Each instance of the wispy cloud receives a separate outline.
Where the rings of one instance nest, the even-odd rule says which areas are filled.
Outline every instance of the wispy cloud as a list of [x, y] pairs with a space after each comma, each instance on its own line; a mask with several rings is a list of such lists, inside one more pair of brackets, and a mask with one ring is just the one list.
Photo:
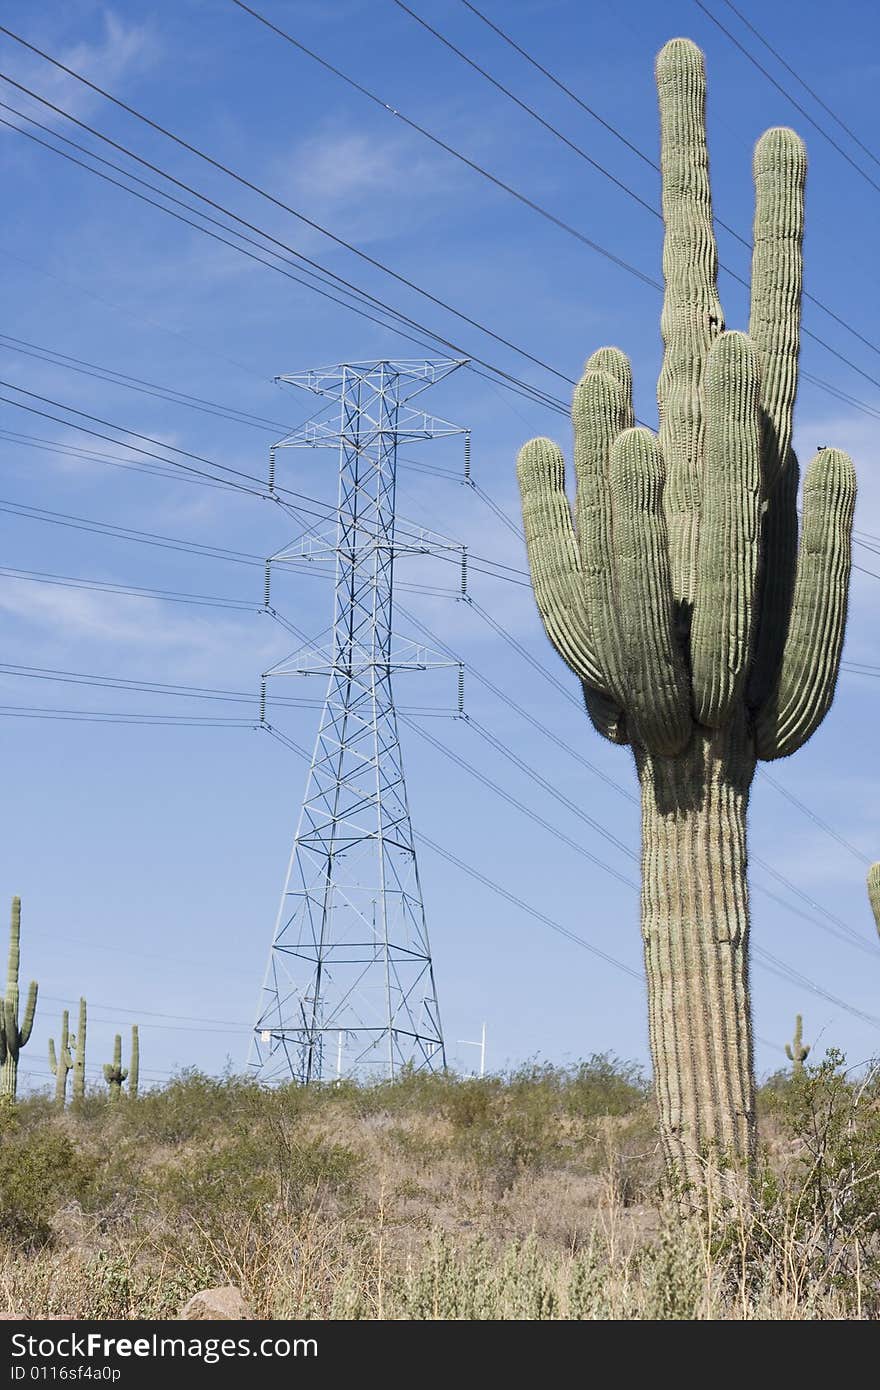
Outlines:
[[[59, 46], [47, 38], [42, 45], [65, 65], [99, 85], [111, 90], [125, 77], [147, 70], [157, 59], [160, 49], [158, 38], [150, 24], [133, 23], [110, 9], [105, 9], [102, 18], [103, 33], [96, 40], [81, 40], [73, 44]], [[81, 119], [102, 99], [75, 79], [37, 57], [29, 54], [11, 61], [8, 66], [13, 78]], [[21, 94], [20, 101], [28, 103], [28, 109], [45, 121], [52, 113]], [[23, 55], [27, 50], [16, 50]]]

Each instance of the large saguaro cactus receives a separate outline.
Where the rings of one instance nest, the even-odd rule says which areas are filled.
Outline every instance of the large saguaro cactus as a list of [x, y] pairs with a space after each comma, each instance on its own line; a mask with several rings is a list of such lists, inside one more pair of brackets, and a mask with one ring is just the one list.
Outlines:
[[800, 545], [796, 508], [799, 469], [791, 445], [799, 344], [805, 155], [800, 139], [790, 129], [771, 129], [758, 141], [754, 158], [756, 197], [749, 334], [725, 331], [718, 295], [705, 125], [705, 75], [702, 53], [688, 40], [674, 39], [657, 56], [663, 192], [665, 294], [660, 328], [665, 350], [658, 388], [660, 435], [634, 426], [630, 362], [614, 347], [594, 352], [573, 395], [575, 500], [572, 518], [561, 451], [547, 439], [534, 439], [520, 451], [518, 469], [534, 594], [549, 638], [583, 684], [587, 710], [598, 731], [614, 743], [631, 745], [642, 790], [642, 926], [648, 983], [650, 1036], [661, 1133], [669, 1167], [692, 1184], [703, 1179], [708, 1150], [748, 1167], [754, 1151], [755, 1112], [748, 969], [747, 802], [757, 759], [776, 759], [795, 752], [817, 728], [833, 700], [846, 616], [855, 476], [846, 454], [822, 448], [806, 472]]
[[19, 1028], [19, 983], [21, 904], [20, 897], [14, 897], [12, 901], [9, 954], [6, 992], [0, 1010], [0, 1063], [2, 1070], [0, 1081], [0, 1099], [15, 1102], [17, 1091], [18, 1063], [20, 1050], [28, 1043], [32, 1031], [39, 987], [35, 981], [30, 982], [23, 1020]]

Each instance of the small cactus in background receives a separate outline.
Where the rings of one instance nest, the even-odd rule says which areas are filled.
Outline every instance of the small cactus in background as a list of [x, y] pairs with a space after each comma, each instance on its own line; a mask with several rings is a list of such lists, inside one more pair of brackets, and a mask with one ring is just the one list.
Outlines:
[[85, 1065], [87, 1014], [86, 1000], [81, 998], [79, 1004], [79, 1018], [76, 1036], [76, 1047], [74, 1059], [73, 1075], [72, 1098], [74, 1102], [83, 1100], [85, 1095]]
[[17, 1090], [18, 1061], [20, 1049], [26, 1045], [31, 1035], [37, 1000], [38, 986], [35, 981], [30, 981], [23, 1022], [19, 1028], [19, 982], [21, 898], [13, 897], [12, 902], [10, 940], [6, 994], [0, 1010], [0, 1063], [2, 1070], [0, 1081], [0, 1098], [14, 1102]]
[[76, 1039], [69, 1035], [69, 1011], [63, 1010], [60, 1043], [56, 1056], [54, 1037], [49, 1039], [48, 1047], [49, 1067], [56, 1078], [55, 1101], [57, 1106], [63, 1110], [66, 1102], [67, 1076], [75, 1063], [69, 1047], [76, 1044]]
[[799, 1013], [796, 1017], [796, 1022], [793, 1042], [785, 1044], [785, 1051], [786, 1055], [793, 1065], [793, 1075], [797, 1077], [803, 1074], [804, 1069], [803, 1064], [810, 1052], [810, 1046], [802, 1043], [802, 1017]]
[[111, 1100], [118, 1100], [122, 1093], [122, 1086], [128, 1076], [128, 1071], [122, 1068], [122, 1047], [121, 1036], [117, 1034], [114, 1040], [114, 1047], [113, 1064], [104, 1064], [104, 1075], [109, 1087], [109, 1095]]
[[138, 1094], [139, 1074], [139, 1043], [138, 1026], [133, 1024], [132, 1028], [128, 1091], [130, 1099], [136, 1099]]
[[880, 862], [873, 864], [869, 870], [867, 880], [868, 895], [879, 934], [880, 932]]

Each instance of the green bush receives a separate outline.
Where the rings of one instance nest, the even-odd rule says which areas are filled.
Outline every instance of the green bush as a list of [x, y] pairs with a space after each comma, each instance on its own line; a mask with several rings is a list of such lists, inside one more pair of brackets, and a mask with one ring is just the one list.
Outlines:
[[65, 1204], [85, 1199], [93, 1183], [95, 1167], [76, 1147], [68, 1135], [49, 1125], [39, 1129], [22, 1129], [14, 1111], [5, 1108], [0, 1114], [0, 1235], [13, 1244], [28, 1248], [48, 1242], [52, 1235], [52, 1219]]

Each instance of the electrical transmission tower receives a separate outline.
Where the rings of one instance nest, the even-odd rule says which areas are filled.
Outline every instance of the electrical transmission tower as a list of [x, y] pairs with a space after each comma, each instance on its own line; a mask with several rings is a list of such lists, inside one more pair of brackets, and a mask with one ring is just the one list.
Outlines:
[[[466, 430], [426, 415], [412, 404], [414, 398], [464, 364], [457, 360], [361, 362], [277, 378], [340, 402], [339, 426], [310, 422], [270, 450], [270, 489], [274, 488], [275, 454], [279, 448], [336, 447], [340, 458], [335, 536], [309, 535], [273, 556], [270, 565], [332, 560], [336, 568], [332, 638], [328, 651], [302, 649], [265, 674], [327, 674], [328, 686], [276, 924], [251, 1047], [250, 1065], [267, 1079], [292, 1077], [304, 1085], [330, 1076], [395, 1075], [405, 1063], [422, 1070], [445, 1065], [445, 1052], [400, 747], [392, 683], [393, 672], [454, 665], [412, 642], [400, 642], [392, 632], [394, 564], [400, 555], [461, 551], [461, 547], [425, 529], [405, 524], [394, 514], [398, 443], [464, 434]], [[266, 603], [269, 607], [270, 568], [267, 564]]]

